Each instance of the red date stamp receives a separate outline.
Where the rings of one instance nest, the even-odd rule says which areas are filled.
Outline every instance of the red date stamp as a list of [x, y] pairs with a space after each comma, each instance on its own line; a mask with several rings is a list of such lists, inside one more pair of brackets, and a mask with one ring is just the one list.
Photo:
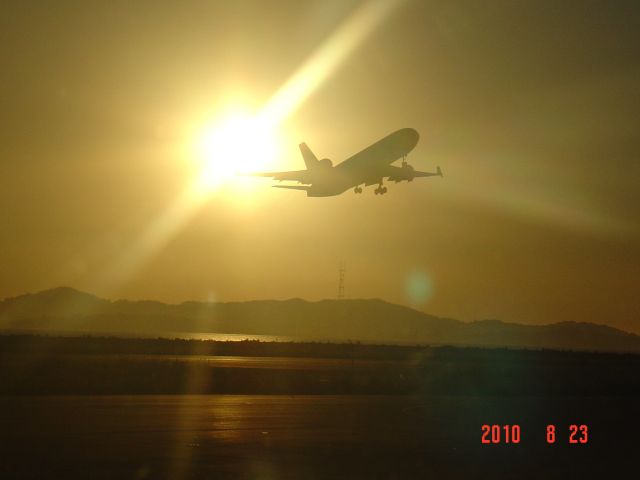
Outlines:
[[[517, 424], [510, 425], [488, 424], [484, 424], [481, 428], [481, 444], [519, 444], [521, 441], [521, 427]], [[560, 440], [572, 444], [586, 444], [589, 440], [589, 435], [588, 426], [584, 424], [570, 424], [567, 430], [560, 430], [553, 424], [546, 425], [546, 444], [553, 444]]]
[[521, 429], [519, 425], [486, 425], [482, 425], [482, 438], [481, 442], [484, 444], [515, 443], [520, 443]]

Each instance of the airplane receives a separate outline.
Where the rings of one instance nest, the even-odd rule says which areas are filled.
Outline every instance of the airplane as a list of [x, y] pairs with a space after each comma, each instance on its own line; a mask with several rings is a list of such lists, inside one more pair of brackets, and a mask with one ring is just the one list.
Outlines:
[[[251, 173], [255, 176], [271, 177], [279, 181], [295, 181], [303, 185], [274, 185], [272, 187], [306, 191], [308, 197], [325, 197], [339, 195], [352, 188], [356, 194], [362, 193], [361, 185], [368, 186], [378, 184], [374, 192], [377, 196], [387, 193], [387, 187], [383, 185], [384, 178], [394, 182], [411, 181], [417, 177], [443, 176], [439, 165], [436, 172], [426, 172], [416, 171], [406, 160], [406, 156], [416, 145], [419, 139], [419, 133], [411, 128], [403, 128], [392, 133], [335, 166], [329, 158], [318, 160], [306, 143], [301, 143], [299, 146], [306, 168], [305, 170], [277, 172]], [[390, 165], [399, 159], [402, 159], [401, 167]]]

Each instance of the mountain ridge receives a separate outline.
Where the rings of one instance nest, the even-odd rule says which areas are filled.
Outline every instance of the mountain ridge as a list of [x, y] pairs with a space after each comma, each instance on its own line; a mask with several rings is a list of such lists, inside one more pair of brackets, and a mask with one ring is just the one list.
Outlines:
[[360, 341], [366, 343], [404, 343], [461, 346], [492, 346], [604, 351], [640, 352], [640, 336], [605, 325], [570, 321], [539, 325], [528, 325], [491, 319], [468, 322], [434, 316], [408, 307], [387, 302], [381, 299], [327, 299], [312, 301], [296, 298], [285, 300], [254, 300], [243, 302], [207, 302], [187, 301], [177, 304], [146, 300], [108, 300], [68, 287], [56, 288], [0, 300], [0, 331], [33, 330], [46, 332], [75, 331], [86, 333], [117, 333], [147, 336], [169, 335], [178, 333], [205, 334], [221, 333], [278, 336], [284, 336], [303, 341]]

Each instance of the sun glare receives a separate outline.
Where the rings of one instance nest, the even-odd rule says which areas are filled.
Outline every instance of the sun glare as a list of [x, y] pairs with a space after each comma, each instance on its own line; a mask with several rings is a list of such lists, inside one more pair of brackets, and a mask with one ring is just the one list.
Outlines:
[[[306, 100], [332, 74], [403, 0], [370, 0], [364, 3], [331, 34], [270, 99], [257, 110], [240, 107], [226, 110], [227, 114], [218, 116], [216, 121], [200, 123], [202, 112], [198, 112], [196, 123], [185, 122], [185, 143], [180, 142], [180, 156], [189, 158], [187, 172], [194, 174], [187, 186], [168, 208], [151, 221], [130, 247], [114, 261], [111, 267], [95, 280], [99, 290], [111, 289], [127, 280], [166, 245], [169, 240], [180, 231], [202, 206], [214, 195], [233, 206], [242, 208], [260, 205], [264, 196], [254, 189], [259, 188], [265, 193], [264, 183], [256, 178], [240, 174], [264, 171], [275, 171], [283, 169], [283, 152], [297, 144], [298, 137], [284, 141], [283, 134], [288, 129], [284, 124]], [[232, 105], [243, 105], [243, 96], [231, 90], [226, 97]]]
[[277, 170], [281, 163], [282, 143], [278, 129], [319, 86], [324, 80], [344, 62], [362, 42], [403, 0], [371, 0], [364, 4], [345, 21], [265, 104], [256, 114], [238, 109], [229, 114], [220, 121], [205, 126], [197, 137], [198, 176], [195, 187], [195, 192], [206, 196], [221, 190], [230, 193], [239, 191], [246, 200], [248, 191], [257, 186], [251, 177], [241, 175], [246, 173]]
[[263, 171], [273, 167], [277, 161], [280, 151], [278, 134], [274, 126], [256, 116], [243, 112], [236, 112], [229, 115], [220, 121], [205, 126], [200, 133], [197, 148], [198, 162], [200, 166], [199, 179], [200, 187], [210, 191], [225, 187], [247, 187], [253, 183], [250, 178], [243, 174]]

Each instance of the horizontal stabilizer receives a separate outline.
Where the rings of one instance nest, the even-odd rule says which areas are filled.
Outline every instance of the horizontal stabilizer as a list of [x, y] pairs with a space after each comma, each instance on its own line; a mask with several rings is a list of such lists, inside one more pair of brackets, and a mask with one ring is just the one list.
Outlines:
[[273, 185], [273, 188], [280, 188], [297, 190], [301, 190], [308, 191], [310, 187], [311, 186], [291, 185]]
[[271, 177], [277, 180], [283, 181], [281, 180], [297, 181], [303, 183], [309, 183], [304, 181], [308, 171], [302, 170], [298, 171], [271, 172], [264, 172], [248, 173], [243, 175], [266, 177]]
[[278, 174], [283, 172], [249, 172], [245, 173], [240, 173], [240, 175], [245, 176], [250, 176], [269, 177], [274, 177], [278, 175]]

